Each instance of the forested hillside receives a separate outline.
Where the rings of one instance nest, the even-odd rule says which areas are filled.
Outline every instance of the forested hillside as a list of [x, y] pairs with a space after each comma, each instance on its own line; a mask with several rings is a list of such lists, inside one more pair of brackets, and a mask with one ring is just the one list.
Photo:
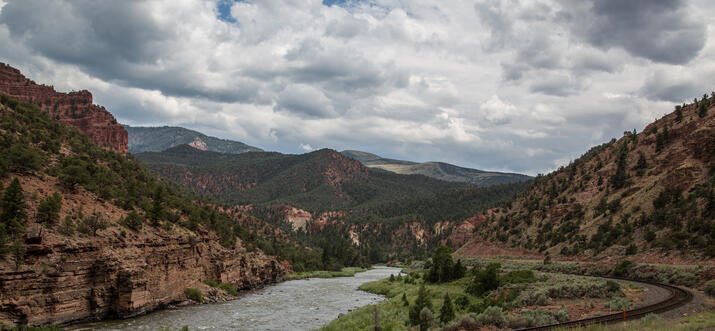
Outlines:
[[677, 257], [685, 259], [707, 259], [715, 257], [715, 162], [715, 94], [690, 103], [676, 106], [674, 111], [649, 125], [640, 133], [627, 131], [623, 137], [593, 148], [577, 160], [553, 173], [535, 178], [533, 186], [514, 199], [507, 208], [498, 209], [476, 234], [474, 240], [487, 240], [512, 246], [536, 250], [554, 255], [587, 257], [596, 256], [631, 256], [635, 259], [656, 262]]
[[186, 187], [198, 194], [213, 198], [218, 202], [233, 206], [246, 206], [250, 213], [269, 222], [287, 232], [300, 228], [301, 242], [322, 247], [324, 242], [350, 240], [370, 262], [379, 262], [394, 258], [409, 259], [423, 254], [448, 237], [454, 225], [471, 216], [498, 205], [526, 187], [527, 183], [499, 185], [483, 188], [464, 183], [446, 182], [419, 175], [403, 175], [367, 168], [357, 161], [334, 151], [326, 149], [300, 155], [286, 155], [278, 153], [254, 152], [236, 155], [203, 151], [184, 145], [157, 153], [141, 153], [136, 156], [161, 175]]

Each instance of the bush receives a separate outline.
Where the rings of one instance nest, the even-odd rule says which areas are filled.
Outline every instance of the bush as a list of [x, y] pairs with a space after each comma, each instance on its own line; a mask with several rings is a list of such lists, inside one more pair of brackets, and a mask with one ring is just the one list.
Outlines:
[[711, 296], [715, 296], [715, 280], [711, 280], [707, 282], [704, 289], [705, 293]]
[[41, 200], [38, 207], [37, 212], [37, 218], [38, 222], [45, 223], [56, 223], [59, 219], [59, 214], [61, 207], [62, 197], [59, 193], [55, 192], [55, 193]]
[[202, 303], [203, 301], [203, 295], [201, 291], [197, 288], [186, 288], [185, 290], [185, 294], [188, 299], [198, 302]]
[[509, 322], [509, 326], [512, 328], [519, 328], [541, 326], [555, 324], [558, 322], [551, 312], [547, 310], [527, 310], [522, 310], [518, 317], [512, 318]]
[[503, 311], [501, 307], [489, 306], [481, 313], [476, 316], [475, 321], [482, 325], [493, 325], [498, 327], [502, 327], [506, 325], [506, 319]]
[[139, 231], [142, 227], [143, 223], [143, 219], [142, 218], [137, 212], [132, 210], [127, 216], [120, 221], [121, 224], [135, 231]]
[[613, 311], [619, 311], [626, 310], [630, 307], [631, 303], [627, 300], [622, 298], [616, 298], [609, 301], [608, 305], [610, 310]]
[[221, 283], [216, 287], [225, 291], [231, 295], [234, 296], [238, 296], [239, 294], [234, 286], [228, 283]]
[[75, 228], [74, 223], [70, 217], [71, 216], [66, 216], [63, 221], [62, 223], [58, 228], [58, 232], [66, 236], [70, 236], [74, 235]]

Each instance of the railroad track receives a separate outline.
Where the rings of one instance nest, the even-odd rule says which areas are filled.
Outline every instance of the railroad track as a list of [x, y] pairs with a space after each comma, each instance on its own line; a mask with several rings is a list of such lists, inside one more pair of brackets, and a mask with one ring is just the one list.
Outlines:
[[[670, 294], [668, 298], [660, 302], [633, 310], [629, 310], [625, 312], [626, 320], [635, 320], [643, 317], [649, 314], [655, 314], [665, 312], [677, 308], [690, 301], [693, 296], [691, 292], [675, 286], [655, 282], [645, 281], [639, 281], [631, 279], [614, 277], [600, 277], [633, 282], [647, 284], [659, 287], [668, 291]], [[592, 324], [603, 324], [619, 322], [624, 320], [623, 312], [619, 312], [611, 314], [583, 319], [569, 321], [557, 324], [519, 329], [520, 330], [550, 330], [554, 328], [568, 328], [581, 327]]]

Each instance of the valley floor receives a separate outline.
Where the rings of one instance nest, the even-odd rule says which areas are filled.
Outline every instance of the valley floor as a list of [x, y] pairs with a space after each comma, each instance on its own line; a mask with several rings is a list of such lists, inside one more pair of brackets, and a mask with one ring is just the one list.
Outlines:
[[[500, 262], [503, 279], [508, 279], [510, 273], [519, 274], [520, 270], [532, 270], [534, 275], [533, 279], [502, 280], [498, 289], [485, 296], [477, 296], [466, 293], [474, 277], [469, 271], [466, 276], [451, 282], [431, 284], [424, 281], [424, 273], [412, 271], [409, 275], [363, 284], [360, 289], [368, 292], [387, 296], [389, 300], [373, 305], [362, 307], [333, 321], [320, 330], [373, 330], [377, 322], [383, 330], [405, 330], [410, 328], [409, 310], [417, 299], [420, 286], [425, 283], [432, 309], [430, 329], [441, 330], [509, 329], [549, 324], [607, 314], [627, 308], [632, 309], [652, 304], [666, 299], [669, 294], [657, 287], [635, 282], [619, 281], [619, 290], [609, 293], [609, 282], [601, 278], [561, 273], [574, 265], [557, 262], [545, 267], [541, 261], [518, 260], [471, 260], [466, 263], [479, 268], [491, 262]], [[698, 330], [715, 326], [715, 300], [696, 289], [690, 289], [696, 296], [691, 303], [676, 310], [659, 315], [649, 316], [644, 321], [634, 321], [625, 325], [591, 326], [584, 330], [649, 330], [656, 326], [656, 330]], [[653, 277], [664, 282], [679, 283], [689, 283], [691, 287], [700, 287], [703, 283], [697, 279], [697, 272], [702, 271], [703, 267], [675, 266], [660, 265], [655, 267]], [[450, 294], [456, 317], [446, 324], [439, 321], [445, 294]], [[554, 269], [546, 272], [540, 269]]]

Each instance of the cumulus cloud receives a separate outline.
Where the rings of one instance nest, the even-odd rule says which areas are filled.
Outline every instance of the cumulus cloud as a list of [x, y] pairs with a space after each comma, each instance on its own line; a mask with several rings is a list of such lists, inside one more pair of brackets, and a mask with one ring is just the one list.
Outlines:
[[19, 68], [36, 81], [56, 85], [60, 90], [87, 89], [122, 122], [134, 125], [182, 125], [218, 136], [240, 140], [266, 149], [292, 153], [307, 151], [316, 145], [340, 149], [362, 149], [389, 157], [422, 161], [439, 160], [482, 169], [520, 171], [532, 174], [546, 171], [627, 130], [640, 127], [673, 108], [671, 103], [701, 95], [715, 72], [715, 46], [708, 34], [715, 26], [705, 18], [713, 16], [715, 5], [706, 0], [624, 1], [500, 0], [442, 2], [434, 0], [411, 2], [389, 0], [343, 1], [303, 0], [180, 1], [0, 0], [0, 60]]

